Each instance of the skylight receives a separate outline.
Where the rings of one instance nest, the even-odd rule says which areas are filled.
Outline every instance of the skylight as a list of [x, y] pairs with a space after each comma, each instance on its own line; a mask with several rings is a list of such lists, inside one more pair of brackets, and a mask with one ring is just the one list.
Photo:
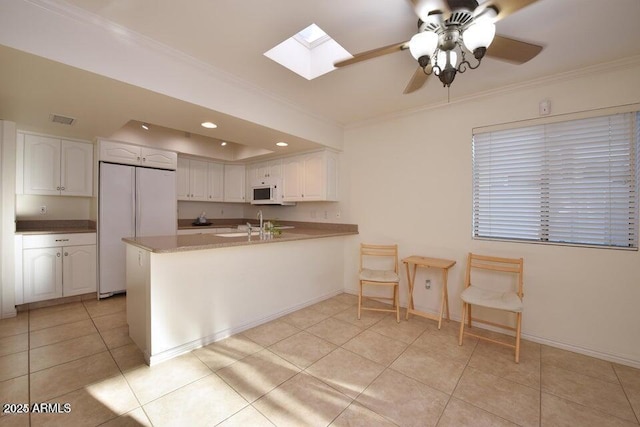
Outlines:
[[318, 26], [313, 23], [263, 54], [264, 55], [301, 76], [309, 80], [313, 79], [334, 70], [333, 64], [337, 61], [352, 57], [352, 55], [336, 42]]
[[315, 24], [310, 25], [293, 36], [300, 41], [304, 42], [307, 46], [310, 49], [326, 41], [330, 38], [322, 29]]

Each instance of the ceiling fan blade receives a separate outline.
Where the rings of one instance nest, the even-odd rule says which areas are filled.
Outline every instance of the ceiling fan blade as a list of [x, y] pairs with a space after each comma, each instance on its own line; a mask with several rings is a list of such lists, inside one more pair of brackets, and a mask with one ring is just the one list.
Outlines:
[[403, 42], [390, 45], [360, 53], [356, 54], [351, 58], [345, 60], [339, 61], [334, 64], [335, 67], [341, 67], [353, 64], [359, 62], [371, 59], [388, 54], [403, 50], [408, 48], [408, 41]]
[[473, 12], [476, 17], [481, 15], [487, 8], [491, 8], [497, 11], [497, 16], [492, 20], [495, 22], [499, 21], [525, 7], [538, 1], [539, 0], [489, 0], [479, 5]]
[[418, 67], [412, 76], [409, 82], [405, 88], [402, 94], [408, 94], [413, 92], [419, 89], [424, 85], [427, 80], [429, 76], [425, 73], [421, 67]]
[[525, 63], [535, 57], [542, 51], [543, 47], [541, 46], [509, 38], [502, 36], [496, 35], [492, 43], [487, 50], [486, 55], [495, 58], [519, 64]]
[[414, 10], [417, 16], [424, 21], [427, 21], [428, 14], [434, 11], [437, 15], [439, 13], [444, 15], [444, 20], [448, 19], [451, 14], [451, 8], [450, 8], [447, 0], [411, 0]]

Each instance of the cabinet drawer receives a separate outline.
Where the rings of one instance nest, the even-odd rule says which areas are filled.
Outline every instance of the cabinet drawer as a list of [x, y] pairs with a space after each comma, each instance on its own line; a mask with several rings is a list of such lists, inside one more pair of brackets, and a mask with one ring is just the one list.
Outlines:
[[66, 246], [87, 245], [96, 244], [96, 233], [72, 233], [70, 234], [55, 234], [29, 235], [23, 236], [23, 249], [54, 247]]

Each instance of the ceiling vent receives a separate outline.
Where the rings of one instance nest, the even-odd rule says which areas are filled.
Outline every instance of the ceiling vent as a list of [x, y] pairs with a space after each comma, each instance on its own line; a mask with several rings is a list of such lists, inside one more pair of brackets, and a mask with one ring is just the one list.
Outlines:
[[56, 114], [50, 114], [49, 118], [51, 122], [66, 125], [73, 125], [77, 119], [73, 118], [64, 116]]

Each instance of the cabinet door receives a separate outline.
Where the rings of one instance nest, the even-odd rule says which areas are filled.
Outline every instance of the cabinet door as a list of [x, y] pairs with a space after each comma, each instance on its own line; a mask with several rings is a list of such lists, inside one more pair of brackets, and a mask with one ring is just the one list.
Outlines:
[[141, 147], [141, 162], [142, 166], [153, 167], [157, 168], [175, 170], [177, 165], [177, 153], [163, 150], [159, 150], [146, 147]]
[[100, 141], [99, 145], [100, 149], [100, 160], [113, 162], [123, 164], [139, 165], [141, 162], [141, 147], [112, 141]]
[[260, 163], [255, 165], [255, 178], [258, 183], [258, 184], [269, 177], [269, 163], [267, 162], [263, 162], [265, 163]]
[[218, 201], [220, 202], [224, 200], [224, 165], [220, 163], [209, 162], [208, 167], [207, 184], [208, 196], [207, 201]]
[[274, 179], [282, 179], [283, 177], [283, 164], [282, 159], [280, 159], [269, 162], [268, 172], [268, 177]]
[[82, 246], [75, 246], [63, 247], [63, 268], [62, 272], [63, 284], [63, 296], [69, 296], [95, 292], [97, 288], [96, 285], [96, 245], [84, 245]]
[[85, 196], [89, 197], [93, 195], [93, 144], [62, 140], [61, 145], [61, 166], [60, 189], [62, 195], [71, 196]]
[[23, 170], [24, 194], [45, 195], [60, 195], [60, 140], [53, 138], [26, 134], [24, 141], [24, 165]]
[[304, 175], [302, 196], [303, 200], [326, 200], [326, 184], [325, 163], [323, 153], [313, 153], [304, 156], [302, 160], [303, 164], [303, 171]]
[[23, 252], [23, 276], [24, 302], [26, 303], [62, 297], [62, 248], [56, 248], [26, 249]]
[[249, 187], [252, 187], [256, 185], [259, 185], [262, 180], [262, 174], [260, 166], [262, 164], [254, 164], [246, 166], [246, 170], [247, 180]]
[[302, 200], [302, 171], [303, 163], [299, 157], [284, 158], [283, 165], [283, 201], [298, 201]]
[[224, 165], [224, 202], [245, 202], [245, 165]]
[[194, 160], [190, 160], [189, 165], [189, 187], [190, 196], [189, 200], [198, 201], [204, 201], [208, 200], [207, 195], [208, 164], [204, 161]]
[[177, 158], [177, 196], [178, 200], [190, 200], [190, 186], [189, 188], [190, 180], [190, 160], [182, 158]]

